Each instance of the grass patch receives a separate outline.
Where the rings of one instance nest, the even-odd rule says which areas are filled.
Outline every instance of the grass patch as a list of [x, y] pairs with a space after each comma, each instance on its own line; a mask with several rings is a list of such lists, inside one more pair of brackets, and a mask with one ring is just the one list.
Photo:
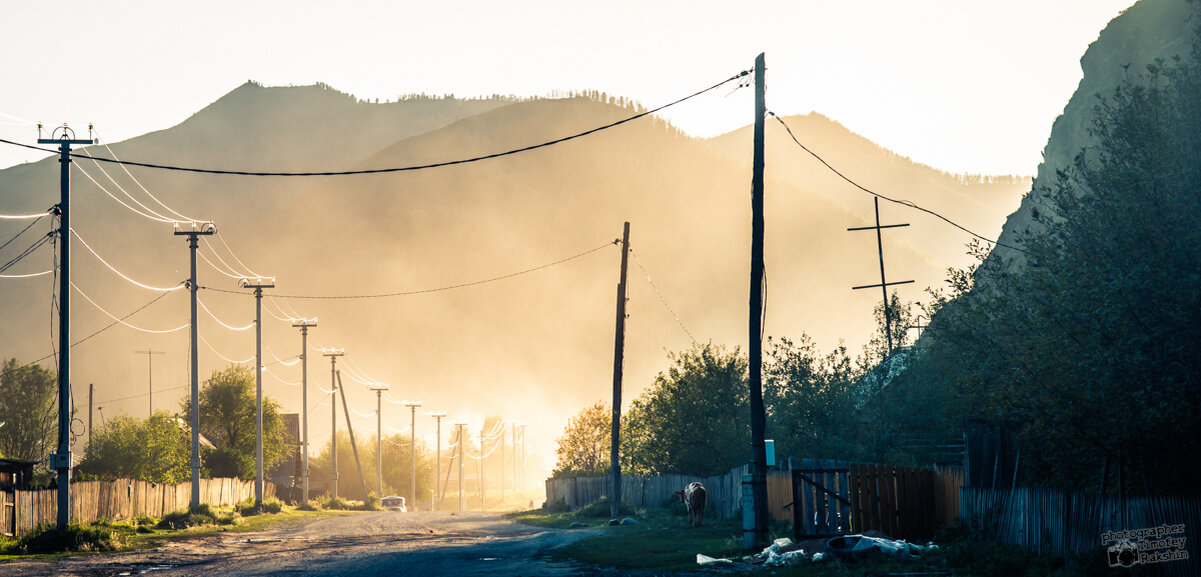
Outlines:
[[235, 505], [234, 510], [236, 513], [244, 517], [248, 517], [263, 514], [279, 514], [284, 508], [283, 502], [274, 498], [268, 498], [264, 500], [260, 506], [256, 506], [254, 497], [250, 497]]
[[208, 525], [236, 525], [242, 522], [242, 517], [237, 511], [221, 512], [213, 509], [210, 505], [201, 503], [198, 507], [185, 510], [175, 511], [167, 514], [157, 523], [156, 528], [163, 529], [179, 530]]
[[[605, 523], [598, 524], [596, 530], [597, 538], [584, 539], [562, 547], [540, 551], [539, 554], [556, 561], [573, 560], [592, 565], [627, 570], [666, 571], [697, 570], [696, 556], [699, 552], [712, 557], [741, 557], [741, 528], [738, 519], [717, 520], [708, 519], [703, 527], [693, 528], [686, 521], [665, 511], [654, 510], [635, 515], [638, 525], [610, 526]], [[529, 512], [515, 514], [513, 519], [519, 522], [531, 521], [546, 526], [567, 526], [580, 519], [573, 514]]]

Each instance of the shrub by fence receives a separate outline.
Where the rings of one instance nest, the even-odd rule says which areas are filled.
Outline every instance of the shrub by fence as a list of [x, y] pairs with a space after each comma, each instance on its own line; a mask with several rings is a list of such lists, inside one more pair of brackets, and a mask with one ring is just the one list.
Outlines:
[[[113, 481], [92, 481], [71, 483], [71, 522], [87, 522], [103, 519], [113, 521], [128, 520], [139, 515], [162, 517], [165, 513], [188, 508], [191, 498], [191, 483], [159, 484], [143, 481], [121, 479]], [[29, 530], [40, 524], [55, 524], [57, 516], [57, 490], [18, 491], [0, 494], [4, 510], [0, 523], [0, 529], [7, 534], [18, 534]], [[254, 482], [232, 478], [200, 479], [200, 502], [215, 506], [231, 506], [254, 495]], [[275, 486], [271, 483], [265, 483], [265, 498], [274, 496]]]
[[1150, 564], [1144, 568], [1155, 573], [1172, 576], [1192, 576], [1201, 574], [1201, 550], [1197, 543], [1197, 532], [1201, 525], [1201, 496], [1157, 496], [1126, 498], [1124, 505], [1118, 497], [1087, 494], [1070, 494], [1046, 489], [1028, 488], [1006, 490], [963, 487], [961, 491], [960, 510], [964, 519], [975, 519], [989, 539], [1021, 546], [1034, 552], [1065, 557], [1086, 553], [1105, 554], [1104, 547], [1114, 542], [1101, 542], [1104, 533], [1184, 524], [1184, 542], [1189, 559]]

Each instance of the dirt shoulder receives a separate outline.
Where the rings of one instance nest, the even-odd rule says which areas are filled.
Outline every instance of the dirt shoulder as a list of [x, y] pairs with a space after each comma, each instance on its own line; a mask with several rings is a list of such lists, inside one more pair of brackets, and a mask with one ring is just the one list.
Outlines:
[[0, 573], [16, 577], [41, 575], [116, 576], [152, 573], [157, 576], [250, 574], [259, 575], [395, 575], [398, 571], [420, 571], [422, 575], [516, 575], [549, 576], [579, 574], [579, 565], [535, 558], [537, 551], [566, 545], [588, 535], [584, 532], [533, 527], [512, 522], [499, 514], [434, 512], [395, 513], [379, 512], [324, 518], [248, 533], [220, 533], [174, 539], [157, 548], [109, 554], [84, 555], [45, 560], [0, 562]]

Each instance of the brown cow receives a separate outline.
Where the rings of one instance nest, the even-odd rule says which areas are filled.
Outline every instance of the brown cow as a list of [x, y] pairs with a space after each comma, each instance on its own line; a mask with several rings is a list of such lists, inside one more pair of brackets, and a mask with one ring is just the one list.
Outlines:
[[689, 513], [689, 522], [694, 528], [703, 525], [703, 516], [707, 498], [707, 491], [701, 483], [697, 482], [692, 482], [686, 486], [684, 490], [674, 492], [686, 506]]

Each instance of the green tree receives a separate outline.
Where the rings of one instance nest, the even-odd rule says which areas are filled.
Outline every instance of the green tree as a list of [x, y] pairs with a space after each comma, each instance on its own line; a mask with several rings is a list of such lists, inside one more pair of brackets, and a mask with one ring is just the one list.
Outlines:
[[[376, 445], [376, 435], [366, 436], [356, 429], [355, 438], [363, 471], [364, 481], [360, 481], [349, 436], [346, 431], [340, 430], [337, 435], [338, 449], [339, 496], [350, 499], [364, 500], [362, 486], [365, 481], [369, 493], [377, 493]], [[381, 496], [396, 494], [409, 499], [412, 475], [412, 440], [405, 434], [385, 435], [382, 442], [383, 478], [384, 487]], [[417, 496], [419, 501], [428, 500], [432, 494], [434, 459], [433, 450], [418, 442], [417, 446], [416, 467]], [[321, 487], [329, 488], [332, 455], [330, 442], [327, 440], [320, 453], [311, 459], [311, 479]], [[448, 460], [448, 454], [444, 452], [443, 459], [444, 468]], [[410, 509], [421, 504], [410, 503], [406, 504]]]
[[855, 434], [857, 423], [854, 417], [856, 406], [851, 395], [858, 376], [845, 347], [841, 345], [829, 354], [821, 355], [811, 338], [803, 334], [796, 342], [786, 338], [769, 338], [766, 345], [764, 371], [764, 398], [767, 409], [767, 437], [775, 439], [777, 455], [820, 458], [843, 459], [851, 457], [855, 449]]
[[975, 271], [971, 291], [942, 308], [929, 328], [935, 341], [924, 363], [924, 377], [938, 381], [951, 393], [957, 415], [1021, 427], [1022, 469], [1032, 483], [1068, 489], [1096, 490], [1106, 461], [1111, 471], [1122, 470], [1130, 492], [1190, 491], [1201, 484], [1201, 471], [1193, 465], [1201, 455], [1201, 390], [1194, 377], [1201, 369], [1201, 356], [1194, 351], [1201, 338], [1201, 294], [1195, 288], [1201, 279], [1201, 229], [1195, 225], [1201, 204], [1201, 100], [1201, 80], [1194, 51], [1194, 63], [1156, 61], [1143, 77], [1098, 100], [1093, 128], [1097, 146], [1083, 151], [1055, 183], [1036, 191], [1036, 226], [1025, 238], [1025, 266], [1015, 266], [994, 255]]
[[190, 478], [190, 437], [186, 429], [172, 416], [165, 411], [156, 411], [151, 417], [144, 419], [122, 416], [111, 419], [93, 431], [85, 456], [78, 465], [78, 472], [106, 479], [127, 478], [165, 483], [180, 483]]
[[[216, 451], [209, 451], [210, 462], [206, 464], [213, 475], [219, 477], [230, 476], [245, 479], [255, 479], [256, 439], [256, 399], [254, 374], [249, 366], [231, 365], [225, 369], [215, 371], [203, 384], [199, 392], [200, 431], [216, 446]], [[280, 404], [264, 395], [262, 406], [263, 432], [263, 471], [270, 471], [291, 456], [291, 448], [280, 412]], [[181, 404], [182, 414], [191, 415], [191, 398], [186, 398]]]
[[732, 352], [719, 345], [697, 344], [683, 353], [668, 353], [672, 364], [666, 373], [660, 373], [650, 388], [633, 401], [622, 422], [622, 469], [635, 474], [677, 473], [704, 476], [721, 473], [747, 460], [749, 453], [749, 403], [747, 358], [736, 349]]
[[37, 365], [22, 366], [14, 359], [6, 359], [0, 372], [0, 421], [6, 424], [0, 428], [0, 453], [11, 459], [32, 460], [45, 460], [57, 443], [57, 378], [55, 373]]
[[553, 473], [554, 477], [588, 476], [604, 475], [610, 471], [611, 438], [612, 411], [602, 400], [584, 409], [569, 421], [562, 436], [558, 438], [556, 452], [557, 460]]

